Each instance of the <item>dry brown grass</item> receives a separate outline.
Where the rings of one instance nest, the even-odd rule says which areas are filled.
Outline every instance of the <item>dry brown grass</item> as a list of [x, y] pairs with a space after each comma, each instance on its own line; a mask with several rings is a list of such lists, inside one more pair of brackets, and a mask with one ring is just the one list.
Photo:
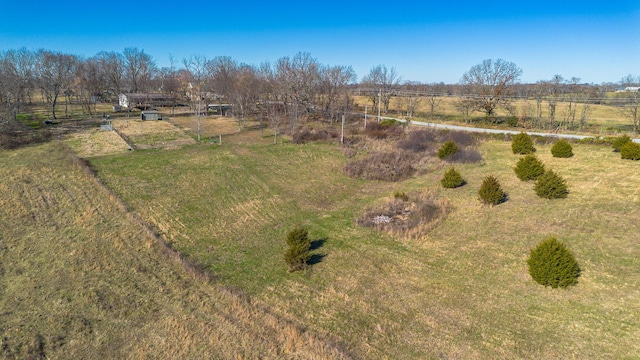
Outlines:
[[[263, 131], [257, 131], [259, 124], [256, 120], [248, 120], [239, 128], [237, 118], [232, 117], [210, 116], [204, 116], [200, 118], [201, 141], [214, 141], [218, 143], [221, 135], [223, 144], [228, 142], [235, 143], [254, 144], [258, 143], [267, 144], [272, 143], [274, 131], [265, 124]], [[192, 137], [197, 138], [197, 116], [181, 116], [179, 117], [171, 117], [168, 121], [182, 129]], [[278, 142], [281, 143], [282, 138], [278, 134]]]
[[165, 358], [169, 359], [208, 358], [320, 359], [349, 358], [348, 354], [325, 335], [317, 336], [276, 315], [258, 301], [249, 301], [242, 293], [199, 277], [197, 267], [185, 269], [185, 263], [167, 255], [169, 250], [98, 181], [79, 159], [59, 142], [20, 150], [0, 152], [0, 291], [2, 357], [14, 358]]
[[179, 148], [185, 145], [194, 144], [195, 140], [167, 121], [147, 121], [128, 119], [120, 119], [111, 121], [116, 132], [137, 149], [146, 149], [155, 148], [174, 149]]
[[74, 151], [79, 156], [85, 158], [99, 156], [111, 155], [126, 152], [129, 150], [129, 146], [115, 131], [104, 131], [100, 129], [89, 129], [71, 134], [66, 137], [65, 141]]

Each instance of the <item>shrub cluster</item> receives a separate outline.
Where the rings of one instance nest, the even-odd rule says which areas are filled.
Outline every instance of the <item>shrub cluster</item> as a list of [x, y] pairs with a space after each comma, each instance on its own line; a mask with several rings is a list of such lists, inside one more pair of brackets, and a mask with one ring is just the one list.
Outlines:
[[519, 159], [514, 170], [518, 178], [523, 181], [534, 180], [543, 174], [545, 169], [543, 164], [534, 154], [529, 154]]
[[568, 191], [565, 180], [557, 174], [551, 170], [549, 170], [540, 176], [539, 176], [535, 184], [534, 189], [538, 196], [544, 198], [549, 199], [566, 198], [568, 194]]
[[459, 149], [455, 142], [451, 140], [445, 142], [439, 149], [437, 154], [440, 159], [443, 160], [454, 154], [458, 152]]
[[566, 140], [562, 139], [554, 143], [551, 150], [553, 157], [560, 158], [569, 158], [573, 156], [572, 147], [570, 143]]
[[502, 189], [500, 184], [497, 179], [493, 176], [487, 176], [484, 180], [478, 192], [481, 202], [486, 205], [496, 205], [501, 203], [506, 200], [506, 193]]
[[612, 145], [613, 148], [615, 152], [620, 152], [623, 146], [630, 142], [631, 142], [631, 138], [627, 135], [626, 134], [615, 138], [611, 141]]
[[522, 132], [513, 137], [512, 144], [512, 150], [514, 154], [526, 154], [533, 153], [535, 150], [531, 137], [527, 134]]
[[389, 137], [396, 138], [402, 135], [404, 131], [403, 126], [398, 126], [400, 123], [393, 120], [387, 120], [379, 123], [375, 122], [368, 122], [367, 127], [365, 132], [368, 137], [376, 139], [385, 139]]
[[330, 129], [319, 129], [319, 130], [307, 128], [303, 128], [297, 130], [292, 137], [292, 142], [298, 144], [302, 144], [313, 141], [324, 141], [338, 138], [338, 131], [332, 128]]
[[460, 131], [448, 131], [446, 132], [442, 132], [440, 136], [440, 141], [452, 141], [460, 146], [465, 147], [475, 146], [477, 142], [475, 137], [471, 133]]
[[[483, 159], [480, 154], [474, 147], [476, 144], [476, 138], [467, 133], [458, 131], [436, 131], [432, 129], [420, 129], [409, 133], [407, 139], [399, 142], [398, 147], [403, 150], [410, 151], [417, 153], [426, 151], [430, 149], [434, 150], [435, 143], [446, 143], [451, 141], [458, 147], [458, 151], [446, 156], [445, 161], [453, 163], [470, 163], [479, 162]], [[445, 145], [448, 147], [451, 145]]]
[[311, 241], [308, 236], [308, 230], [301, 226], [298, 226], [290, 231], [287, 235], [286, 244], [287, 242], [288, 247], [284, 255], [284, 259], [289, 268], [289, 271], [296, 271], [305, 269], [311, 257]]
[[531, 250], [530, 255], [527, 261], [529, 272], [533, 279], [540, 284], [546, 286], [550, 286], [553, 288], [564, 288], [577, 283], [581, 271], [578, 264], [573, 255], [568, 249], [565, 244], [559, 241], [555, 237], [551, 237], [544, 240]]
[[419, 130], [410, 132], [407, 139], [399, 142], [398, 145], [401, 149], [408, 151], [416, 152], [421, 152], [426, 151], [429, 147], [429, 145], [436, 143], [437, 139], [437, 135], [435, 131], [428, 129]]
[[406, 152], [387, 152], [383, 153], [375, 153], [364, 159], [350, 162], [345, 165], [344, 172], [349, 177], [369, 180], [400, 181], [409, 178], [414, 174], [415, 170], [412, 164], [414, 160], [413, 154]]
[[445, 172], [445, 173], [442, 179], [441, 178], [441, 183], [444, 188], [454, 188], [459, 187], [465, 184], [465, 181], [459, 172], [452, 166]]
[[378, 124], [382, 127], [388, 128], [391, 127], [398, 126], [402, 125], [402, 123], [396, 120], [392, 119], [384, 119]]
[[482, 156], [477, 150], [473, 149], [461, 149], [453, 154], [446, 157], [445, 161], [452, 163], [476, 163], [482, 161]]
[[623, 145], [620, 150], [621, 158], [623, 159], [636, 160], [640, 160], [640, 144], [630, 141]]

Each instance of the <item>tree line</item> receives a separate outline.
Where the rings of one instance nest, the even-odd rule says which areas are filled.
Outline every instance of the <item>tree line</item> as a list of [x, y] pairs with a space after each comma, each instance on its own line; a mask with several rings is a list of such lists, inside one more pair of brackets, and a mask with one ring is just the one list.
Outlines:
[[[120, 93], [142, 93], [163, 94], [173, 99], [175, 105], [186, 103], [199, 113], [211, 102], [222, 101], [233, 105], [234, 113], [241, 125], [248, 116], [257, 116], [260, 121], [271, 121], [275, 127], [286, 120], [293, 124], [301, 117], [316, 113], [331, 121], [354, 109], [353, 97], [356, 89], [371, 101], [370, 114], [377, 112], [388, 113], [392, 97], [400, 97], [405, 115], [414, 116], [418, 103], [425, 102], [432, 118], [444, 95], [459, 96], [456, 107], [466, 119], [475, 111], [493, 119], [498, 108], [506, 109], [513, 117], [524, 116], [541, 120], [544, 111], [551, 128], [560, 124], [585, 124], [590, 104], [609, 100], [604, 94], [620, 86], [639, 86], [640, 78], [629, 75], [618, 82], [598, 85], [585, 84], [575, 77], [566, 79], [560, 75], [531, 84], [520, 84], [521, 69], [515, 64], [501, 59], [483, 61], [464, 73], [457, 84], [432, 83], [426, 84], [403, 80], [394, 67], [376, 65], [359, 80], [351, 65], [324, 65], [308, 53], [302, 52], [257, 65], [243, 63], [226, 56], [212, 57], [195, 55], [179, 60], [171, 58], [169, 66], [159, 68], [152, 56], [132, 46], [120, 52], [100, 52], [90, 58], [44, 49], [33, 51], [24, 48], [0, 52], [0, 118], [14, 119], [37, 101], [46, 103], [48, 115], [56, 119], [69, 104], [81, 105], [84, 114], [95, 115], [98, 102], [114, 102]], [[616, 98], [616, 104], [624, 108], [633, 120], [634, 129], [638, 129], [638, 91]], [[512, 103], [513, 98], [526, 98], [534, 101], [531, 107], [516, 110]], [[556, 112], [558, 102], [564, 102], [562, 115]]]

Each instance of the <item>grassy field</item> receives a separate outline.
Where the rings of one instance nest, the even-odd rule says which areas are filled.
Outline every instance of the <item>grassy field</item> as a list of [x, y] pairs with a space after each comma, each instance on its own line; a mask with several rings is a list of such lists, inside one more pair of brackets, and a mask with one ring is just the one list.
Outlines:
[[[618, 108], [608, 105], [595, 105], [591, 104], [587, 116], [588, 132], [600, 135], [610, 135], [632, 130], [632, 123], [630, 119], [626, 118]], [[464, 116], [456, 109], [455, 104], [459, 97], [439, 97], [439, 102], [434, 112], [434, 121], [446, 121], [461, 124], [465, 123]], [[518, 100], [513, 102], [518, 118], [524, 113], [531, 117], [535, 116], [535, 108], [536, 104], [534, 100]], [[405, 100], [400, 97], [393, 97], [390, 103], [389, 116], [401, 116], [406, 114]], [[431, 120], [430, 108], [426, 100], [422, 98], [416, 109], [416, 115], [423, 120]], [[369, 115], [377, 115], [377, 109], [371, 109], [372, 103], [367, 97], [361, 96], [354, 97], [356, 104], [362, 106], [369, 105]], [[556, 122], [562, 121], [569, 105], [565, 102], [558, 102], [556, 109]], [[469, 115], [472, 121], [480, 121], [485, 127], [484, 114], [475, 112]], [[542, 102], [543, 123], [548, 122], [548, 103]], [[497, 117], [507, 117], [511, 115], [504, 108], [497, 108]], [[575, 120], [578, 127], [583, 105], [578, 103]]]
[[[341, 148], [333, 144], [271, 145], [255, 131], [230, 136], [222, 146], [196, 144], [173, 151], [142, 151], [90, 159], [98, 177], [175, 248], [214, 273], [220, 285], [240, 288], [275, 314], [319, 334], [331, 333], [345, 343], [350, 352], [359, 358], [633, 358], [640, 352], [640, 290], [640, 250], [636, 245], [640, 174], [637, 162], [623, 161], [607, 147], [574, 144], [574, 158], [566, 159], [551, 158], [550, 145], [538, 145], [538, 157], [566, 179], [571, 193], [567, 199], [551, 201], [537, 198], [531, 184], [519, 181], [512, 170], [518, 158], [511, 153], [509, 142], [495, 140], [484, 142], [479, 149], [485, 159], [479, 164], [458, 165], [468, 184], [459, 189], [441, 190], [438, 183], [448, 164], [438, 163], [428, 171], [398, 184], [345, 178], [341, 170], [347, 161]], [[355, 225], [355, 221], [366, 209], [390, 196], [394, 191], [419, 192], [429, 188], [452, 205], [448, 217], [426, 235], [417, 239], [394, 237]], [[567, 243], [584, 271], [576, 288], [555, 291], [536, 284], [527, 274], [526, 261], [529, 250], [549, 234]], [[289, 273], [282, 257], [286, 232], [298, 223], [307, 226], [316, 245], [314, 264], [305, 272]], [[508, 202], [491, 208], [480, 205], [476, 194], [484, 175], [495, 175], [509, 194]]]
[[[227, 359], [238, 358], [291, 359], [350, 358], [336, 340], [328, 335], [318, 336], [283, 318], [257, 299], [249, 301], [241, 291], [220, 284], [184, 261], [158, 238], [109, 191], [99, 182], [79, 158], [64, 144], [55, 142], [0, 153], [0, 308], [0, 359], [102, 359], [106, 358], [183, 359]], [[140, 153], [151, 156], [154, 150]]]

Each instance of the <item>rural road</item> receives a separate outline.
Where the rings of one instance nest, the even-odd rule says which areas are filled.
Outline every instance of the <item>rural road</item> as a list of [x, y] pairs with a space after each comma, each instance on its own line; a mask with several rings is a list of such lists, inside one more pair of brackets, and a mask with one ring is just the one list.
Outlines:
[[[453, 125], [449, 125], [436, 123], [416, 121], [410, 121], [411, 125], [426, 126], [439, 129], [445, 129], [459, 131], [482, 133], [501, 134], [510, 134], [514, 135], [519, 133], [522, 131], [507, 130], [491, 129], [470, 127]], [[593, 136], [566, 134], [546, 133], [536, 132], [525, 132], [529, 135], [547, 137], [552, 137], [570, 139], [577, 139], [596, 138]], [[402, 122], [406, 122], [408, 120], [390, 117], [380, 117], [383, 119], [390, 119]], [[632, 142], [640, 143], [640, 139], [634, 138]]]

